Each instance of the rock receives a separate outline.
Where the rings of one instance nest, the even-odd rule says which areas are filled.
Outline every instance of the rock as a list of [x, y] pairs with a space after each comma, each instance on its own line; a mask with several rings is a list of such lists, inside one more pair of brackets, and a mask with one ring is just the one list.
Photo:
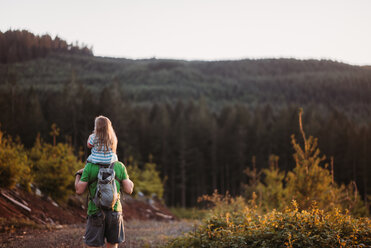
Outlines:
[[44, 196], [43, 195], [40, 189], [36, 188], [35, 190], [35, 194], [40, 197]]

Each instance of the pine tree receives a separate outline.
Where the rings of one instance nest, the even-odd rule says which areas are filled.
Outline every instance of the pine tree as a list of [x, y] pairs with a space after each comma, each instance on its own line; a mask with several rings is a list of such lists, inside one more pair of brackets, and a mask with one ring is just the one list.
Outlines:
[[333, 186], [332, 176], [327, 168], [329, 164], [322, 165], [326, 157], [324, 155], [320, 156], [320, 152], [317, 139], [311, 136], [307, 139], [302, 125], [302, 110], [299, 111], [299, 124], [304, 143], [304, 147], [301, 147], [299, 143], [296, 140], [295, 135], [292, 135], [292, 144], [295, 151], [294, 158], [296, 165], [293, 171], [288, 172], [286, 180], [286, 188], [288, 197], [296, 200], [301, 208], [307, 209], [312, 205], [313, 201], [316, 201], [319, 207], [326, 210], [335, 207], [340, 207], [336, 199], [336, 195], [339, 193], [339, 189], [334, 184]]
[[281, 209], [287, 205], [285, 198], [286, 197], [283, 183], [285, 176], [285, 172], [279, 171], [278, 163], [279, 157], [275, 155], [270, 155], [269, 160], [269, 168], [263, 169], [262, 173], [264, 177], [263, 181], [258, 183], [257, 187], [258, 191], [261, 195], [260, 196], [260, 200], [262, 209], [266, 211], [273, 209]]

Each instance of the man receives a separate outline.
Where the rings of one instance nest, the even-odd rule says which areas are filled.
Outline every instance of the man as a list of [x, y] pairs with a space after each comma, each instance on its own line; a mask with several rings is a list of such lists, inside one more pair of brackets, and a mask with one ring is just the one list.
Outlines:
[[[76, 172], [75, 184], [76, 194], [83, 194], [88, 187], [89, 192], [88, 215], [85, 237], [85, 242], [88, 247], [99, 247], [103, 246], [105, 242], [105, 237], [107, 241], [107, 248], [117, 248], [119, 243], [124, 242], [124, 230], [122, 214], [122, 208], [120, 199], [118, 199], [112, 210], [107, 210], [99, 209], [91, 199], [94, 197], [97, 186], [97, 177], [99, 170], [99, 165], [87, 163], [84, 169], [81, 169]], [[118, 194], [120, 191], [120, 181], [122, 186], [123, 191], [128, 194], [132, 194], [134, 185], [132, 181], [130, 180], [125, 167], [121, 162], [116, 162], [114, 166], [116, 177], [115, 181]]]

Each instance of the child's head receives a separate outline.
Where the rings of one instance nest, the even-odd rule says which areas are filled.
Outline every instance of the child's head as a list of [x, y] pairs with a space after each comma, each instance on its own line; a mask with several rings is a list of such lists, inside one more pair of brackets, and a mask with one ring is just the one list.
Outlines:
[[99, 116], [95, 118], [95, 123], [94, 132], [98, 140], [98, 150], [108, 150], [108, 147], [109, 148], [113, 149], [111, 150], [116, 153], [117, 143], [117, 138], [114, 130], [112, 126], [111, 122], [107, 117], [103, 116]]

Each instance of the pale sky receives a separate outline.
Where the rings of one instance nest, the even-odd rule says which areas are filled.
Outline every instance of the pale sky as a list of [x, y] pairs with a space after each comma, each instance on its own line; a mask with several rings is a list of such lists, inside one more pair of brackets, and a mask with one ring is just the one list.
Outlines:
[[37, 34], [48, 33], [53, 36], [57, 35], [69, 42], [77, 41], [93, 46], [94, 55], [103, 56], [134, 58], [167, 58], [193, 60], [215, 60], [253, 58], [278, 58], [285, 57], [303, 59], [311, 58], [318, 59], [329, 59], [357, 65], [371, 65], [371, 0], [222, 0], [99, 0], [65, 0], [61, 1], [43, 0], [0, 0], [0, 30], [4, 32], [9, 29], [25, 29]]

